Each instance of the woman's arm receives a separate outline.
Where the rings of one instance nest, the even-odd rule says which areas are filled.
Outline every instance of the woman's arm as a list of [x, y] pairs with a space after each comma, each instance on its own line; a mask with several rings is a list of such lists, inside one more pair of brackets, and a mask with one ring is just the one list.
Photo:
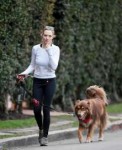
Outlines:
[[27, 69], [23, 72], [18, 75], [26, 75], [33, 72], [35, 67], [35, 56], [36, 58], [35, 50], [36, 49], [32, 48], [31, 61], [31, 62]]
[[56, 48], [55, 46], [53, 50], [53, 46], [49, 48], [48, 47], [47, 51], [49, 58], [49, 67], [50, 65], [51, 69], [56, 70], [58, 65], [60, 54], [60, 50], [58, 46]]

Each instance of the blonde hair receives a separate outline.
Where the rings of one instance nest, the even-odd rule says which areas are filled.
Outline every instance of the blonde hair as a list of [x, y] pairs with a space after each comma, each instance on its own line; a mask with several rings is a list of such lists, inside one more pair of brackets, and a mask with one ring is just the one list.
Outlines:
[[48, 30], [55, 31], [53, 26], [46, 26], [45, 25], [44, 30]]
[[42, 36], [45, 30], [49, 30], [52, 31], [53, 35], [54, 33], [53, 37], [55, 38], [56, 37], [55, 32], [55, 30], [53, 26], [45, 26], [40, 32], [41, 37]]

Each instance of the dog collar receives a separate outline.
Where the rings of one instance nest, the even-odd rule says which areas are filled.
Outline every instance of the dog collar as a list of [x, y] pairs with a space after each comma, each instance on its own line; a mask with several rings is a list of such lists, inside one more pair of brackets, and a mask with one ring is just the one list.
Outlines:
[[92, 118], [88, 117], [90, 118], [85, 118], [87, 119], [83, 120], [82, 121], [87, 124], [88, 123], [90, 122]]
[[88, 128], [92, 121], [92, 118], [90, 117], [88, 118], [84, 119], [86, 120], [82, 120], [80, 121], [80, 125], [86, 128]]

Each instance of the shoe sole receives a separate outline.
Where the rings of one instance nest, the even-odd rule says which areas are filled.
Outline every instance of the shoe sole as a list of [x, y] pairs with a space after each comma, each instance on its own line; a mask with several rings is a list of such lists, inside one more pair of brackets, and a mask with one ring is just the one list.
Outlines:
[[49, 146], [46, 144], [42, 144], [39, 146]]

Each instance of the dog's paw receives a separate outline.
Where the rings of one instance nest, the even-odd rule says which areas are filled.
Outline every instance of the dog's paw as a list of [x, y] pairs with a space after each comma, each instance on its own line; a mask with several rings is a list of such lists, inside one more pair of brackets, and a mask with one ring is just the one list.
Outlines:
[[103, 141], [103, 137], [101, 137], [97, 140], [99, 141]]
[[84, 139], [83, 138], [79, 138], [79, 142], [82, 143], [83, 143]]
[[79, 139], [79, 142], [82, 143], [84, 143], [82, 142], [84, 141]]
[[92, 139], [91, 138], [87, 138], [85, 142], [88, 143], [92, 142]]

